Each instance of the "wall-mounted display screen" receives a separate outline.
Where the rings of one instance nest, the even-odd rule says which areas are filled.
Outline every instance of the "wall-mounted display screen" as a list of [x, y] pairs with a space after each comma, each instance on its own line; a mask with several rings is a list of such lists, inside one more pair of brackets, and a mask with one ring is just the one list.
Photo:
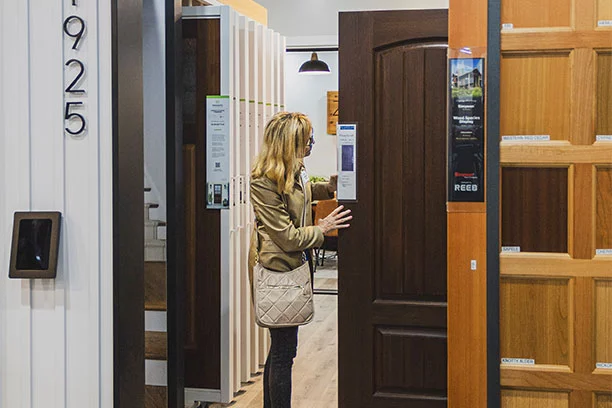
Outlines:
[[60, 212], [17, 212], [14, 217], [13, 236], [11, 254], [11, 260], [9, 278], [55, 278], [56, 274], [61, 216]]

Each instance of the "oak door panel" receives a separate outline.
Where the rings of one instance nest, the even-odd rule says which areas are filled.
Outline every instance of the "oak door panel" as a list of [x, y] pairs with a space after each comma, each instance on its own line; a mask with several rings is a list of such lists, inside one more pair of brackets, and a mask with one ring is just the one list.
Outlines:
[[501, 358], [534, 359], [536, 364], [570, 366], [570, 348], [572, 328], [571, 321], [571, 312], [570, 279], [562, 279], [503, 278], [501, 282], [501, 292], [500, 303], [502, 312], [500, 326]]
[[547, 392], [520, 390], [502, 390], [502, 408], [569, 408], [569, 393], [553, 392]]
[[612, 249], [612, 168], [598, 168], [596, 175], [596, 249]]
[[500, 105], [500, 128], [501, 136], [516, 135], [548, 135], [553, 140], [569, 140], [570, 119], [571, 67], [571, 61], [570, 54], [566, 52], [543, 52], [541, 53], [506, 53], [502, 55], [500, 87], [501, 98]]
[[502, 24], [513, 24], [514, 28], [558, 27], [569, 27], [571, 23], [571, 11], [572, 0], [540, 0], [536, 1], [530, 0], [515, 0], [502, 2], [501, 16], [502, 20]]
[[596, 103], [597, 107], [596, 114], [596, 131], [597, 135], [612, 135], [612, 53], [608, 52], [598, 52], [596, 60], [597, 70], [596, 93]]

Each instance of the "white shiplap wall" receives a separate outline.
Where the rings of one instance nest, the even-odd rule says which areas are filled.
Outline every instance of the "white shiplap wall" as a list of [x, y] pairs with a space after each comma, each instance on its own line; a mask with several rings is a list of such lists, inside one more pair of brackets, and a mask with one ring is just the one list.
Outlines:
[[[112, 193], [111, 60], [111, 19], [110, 0], [81, 1], [73, 8], [71, 0], [22, 0], [0, 2], [0, 201], [0, 408], [67, 407], [112, 407], [113, 386], [112, 321]], [[11, 280], [7, 279], [13, 211], [30, 211], [57, 210], [64, 213], [57, 280]], [[64, 87], [74, 79], [73, 71], [65, 69], [64, 64], [69, 58], [78, 58], [85, 63], [86, 75], [80, 83], [88, 94], [79, 98], [87, 107], [79, 111], [87, 117], [87, 133], [81, 138], [68, 137], [64, 131]], [[72, 42], [63, 34], [62, 25], [65, 18], [75, 13], [85, 20], [87, 27], [78, 52], [71, 50]]]

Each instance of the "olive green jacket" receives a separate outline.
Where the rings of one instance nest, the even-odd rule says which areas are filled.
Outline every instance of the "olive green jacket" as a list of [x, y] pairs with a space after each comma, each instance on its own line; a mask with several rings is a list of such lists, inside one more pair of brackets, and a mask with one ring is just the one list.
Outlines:
[[[329, 183], [307, 183], [304, 194], [299, 173], [296, 177], [293, 193], [287, 194], [278, 194], [277, 183], [266, 177], [252, 178], [250, 190], [251, 199], [255, 213], [255, 225], [251, 238], [251, 244], [249, 254], [249, 274], [252, 279], [252, 271], [257, 259], [257, 247], [259, 243], [259, 261], [265, 268], [281, 272], [289, 271], [303, 265], [302, 254], [304, 250], [319, 247], [323, 244], [324, 238], [322, 231], [318, 227], [312, 226], [312, 215], [311, 204], [312, 200], [328, 199], [333, 198], [333, 192], [330, 187]], [[306, 212], [304, 226], [300, 226], [304, 211], [306, 205]]]

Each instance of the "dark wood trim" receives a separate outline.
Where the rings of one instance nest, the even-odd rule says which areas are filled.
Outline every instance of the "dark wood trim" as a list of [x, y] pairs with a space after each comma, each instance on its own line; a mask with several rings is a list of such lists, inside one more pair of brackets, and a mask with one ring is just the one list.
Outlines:
[[184, 398], [185, 376], [184, 358], [185, 306], [183, 294], [185, 290], [185, 236], [183, 154], [183, 139], [182, 96], [183, 92], [182, 75], [182, 0], [166, 0], [165, 11], [166, 81], [166, 145], [167, 225], [168, 236], [167, 245], [167, 332], [168, 383], [167, 394], [169, 408], [181, 408], [185, 407]]
[[144, 386], [145, 382], [144, 361], [144, 230], [143, 226], [144, 210], [143, 107], [142, 30], [142, 0], [113, 0], [111, 4], [112, 18], [112, 124], [113, 160], [113, 287], [114, 313], [113, 321], [114, 369], [114, 408], [135, 408], [144, 406]]
[[499, 183], [500, 169], [499, 132], [500, 112], [499, 108], [500, 92], [500, 53], [501, 36], [499, 27], [501, 26], [501, 7], [500, 0], [488, 0], [487, 96], [486, 109], [487, 131], [486, 174], [487, 184], [486, 188], [487, 214], [487, 389], [487, 407], [492, 408], [499, 408], [501, 403], [500, 366], [500, 306], [499, 301], [500, 285], [499, 278], [500, 272], [499, 247], [500, 227], [500, 188]]

